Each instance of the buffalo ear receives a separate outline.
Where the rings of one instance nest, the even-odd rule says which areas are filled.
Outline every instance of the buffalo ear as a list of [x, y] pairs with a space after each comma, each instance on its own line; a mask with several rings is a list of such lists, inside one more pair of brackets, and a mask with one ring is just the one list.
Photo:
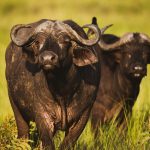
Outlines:
[[18, 46], [22, 46], [26, 44], [33, 34], [34, 31], [32, 27], [28, 25], [24, 25], [20, 24], [21, 25], [17, 25], [12, 28], [11, 31], [10, 35], [13, 42]]
[[85, 49], [77, 49], [73, 50], [73, 63], [76, 65], [82, 67], [80, 66], [84, 66], [98, 62], [98, 59], [92, 51], [93, 50]]

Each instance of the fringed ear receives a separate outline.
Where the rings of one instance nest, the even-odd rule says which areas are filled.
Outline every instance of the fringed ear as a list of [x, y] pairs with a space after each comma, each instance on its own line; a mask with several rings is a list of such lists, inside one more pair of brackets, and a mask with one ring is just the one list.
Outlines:
[[74, 49], [73, 52], [73, 63], [76, 65], [82, 67], [80, 66], [84, 66], [96, 63], [97, 61], [98, 63], [98, 59], [92, 51], [93, 50], [85, 49]]
[[18, 46], [22, 46], [26, 44], [33, 34], [34, 30], [31, 26], [27, 25], [25, 25], [19, 24], [21, 25], [17, 25], [12, 28], [11, 31], [10, 35], [13, 42]]

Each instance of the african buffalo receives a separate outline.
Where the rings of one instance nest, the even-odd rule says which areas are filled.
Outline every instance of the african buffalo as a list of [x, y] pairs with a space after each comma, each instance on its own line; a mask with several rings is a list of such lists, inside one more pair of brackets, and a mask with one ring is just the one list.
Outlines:
[[25, 25], [20, 24], [13, 27], [11, 31], [11, 39], [12, 41], [8, 47], [6, 53], [6, 76], [8, 87], [8, 92], [12, 108], [13, 109], [18, 131], [18, 138], [28, 138], [29, 134], [29, 121], [35, 121], [44, 148], [50, 149], [54, 150], [53, 137], [58, 129], [65, 131], [65, 137], [63, 141], [60, 145], [60, 149], [68, 149], [75, 144], [75, 142], [83, 130], [89, 117], [90, 111], [95, 100], [99, 82], [100, 70], [98, 54], [94, 45], [99, 41], [99, 35], [97, 27], [94, 25], [90, 25], [84, 26], [93, 30], [96, 36], [92, 39], [88, 39], [84, 31], [81, 27], [71, 20], [63, 21], [49, 20], [45, 19], [37, 22]]
[[[97, 97], [92, 110], [92, 123], [93, 129], [98, 129], [99, 125], [111, 120], [112, 118], [116, 117], [120, 125], [125, 126], [125, 115], [130, 116], [134, 104], [136, 100], [139, 93], [140, 84], [142, 79], [147, 73], [147, 64], [150, 63], [150, 39], [147, 34], [139, 33], [128, 33], [120, 37], [110, 34], [104, 34], [105, 29], [109, 27], [109, 26], [100, 30], [100, 35], [101, 37], [99, 43], [99, 50], [101, 50], [100, 56], [100, 60], [101, 71], [100, 75], [101, 77]], [[93, 24], [97, 25], [96, 17], [93, 20]]]

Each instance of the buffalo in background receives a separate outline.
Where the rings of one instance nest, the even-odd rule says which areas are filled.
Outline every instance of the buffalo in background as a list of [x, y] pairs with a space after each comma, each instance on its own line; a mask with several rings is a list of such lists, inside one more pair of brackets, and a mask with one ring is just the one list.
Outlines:
[[95, 46], [99, 39], [99, 35], [97, 27], [94, 25], [85, 26], [93, 30], [96, 35], [94, 39], [88, 39], [84, 31], [81, 27], [71, 20], [62, 21], [49, 20], [45, 19], [37, 22], [25, 25], [17, 25], [12, 28], [11, 33], [11, 37], [12, 41], [8, 47], [6, 53], [6, 76], [8, 87], [8, 92], [12, 108], [13, 109], [18, 131], [18, 138], [28, 138], [29, 134], [29, 121], [35, 121], [42, 142], [43, 148], [54, 150], [55, 148], [53, 141], [53, 137], [58, 129], [65, 131], [65, 137], [59, 149], [67, 149], [74, 145], [78, 137], [79, 137], [85, 126], [89, 117], [90, 111], [96, 97], [100, 76], [99, 56]]
[[[147, 66], [150, 62], [150, 39], [147, 34], [139, 33], [127, 33], [121, 37], [111, 34], [104, 34], [104, 32], [110, 25], [103, 28], [99, 31], [101, 37], [99, 43], [99, 50], [101, 51], [100, 56], [100, 66], [101, 70], [100, 75], [101, 77], [97, 97], [92, 110], [92, 125], [93, 129], [97, 131], [100, 125], [109, 121], [115, 118], [121, 126], [120, 127], [122, 128], [126, 126], [125, 116], [127, 115], [127, 119], [131, 115], [132, 109], [135, 102], [139, 93], [140, 84], [142, 79], [147, 73]], [[96, 18], [93, 18], [92, 23], [97, 25], [97, 21]], [[92, 33], [89, 29], [89, 35]]]

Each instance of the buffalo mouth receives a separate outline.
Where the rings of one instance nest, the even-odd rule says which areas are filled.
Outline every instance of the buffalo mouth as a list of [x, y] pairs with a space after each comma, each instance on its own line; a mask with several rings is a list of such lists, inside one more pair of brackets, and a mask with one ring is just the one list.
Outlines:
[[50, 64], [47, 64], [43, 65], [43, 68], [46, 70], [50, 70], [54, 69], [54, 66]]
[[60, 67], [59, 66], [58, 64], [54, 64], [49, 63], [45, 64], [42, 64], [41, 67], [45, 70], [54, 70]]
[[134, 73], [134, 77], [136, 78], [143, 77], [143, 75], [139, 73]]
[[51, 51], [45, 51], [41, 53], [38, 57], [38, 63], [40, 64], [41, 68], [43, 68], [45, 70], [52, 70], [58, 66], [59, 65], [58, 56], [58, 55]]
[[145, 71], [139, 72], [134, 72], [130, 74], [133, 78], [144, 78], [142, 77], [146, 76], [146, 69]]

